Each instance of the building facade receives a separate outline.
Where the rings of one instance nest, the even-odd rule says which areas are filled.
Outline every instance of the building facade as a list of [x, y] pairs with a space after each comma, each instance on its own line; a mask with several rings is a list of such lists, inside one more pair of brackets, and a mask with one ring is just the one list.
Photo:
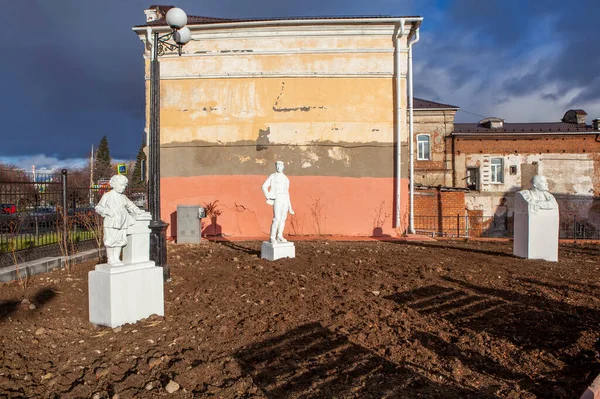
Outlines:
[[[427, 160], [415, 153], [415, 182], [422, 186], [465, 189], [465, 201], [464, 214], [487, 216], [504, 222], [498, 224], [495, 234], [502, 235], [510, 229], [515, 191], [530, 188], [531, 178], [536, 174], [547, 176], [550, 191], [555, 195], [560, 206], [561, 221], [564, 229], [578, 228], [586, 230], [593, 237], [600, 229], [600, 132], [597, 118], [587, 125], [585, 110], [568, 110], [558, 122], [522, 123], [507, 123], [499, 118], [486, 118], [477, 123], [453, 123], [454, 114], [447, 114], [426, 110], [416, 113], [415, 124], [416, 128], [415, 145], [420, 135], [431, 135], [431, 150]], [[437, 212], [418, 207], [420, 215]], [[442, 127], [452, 125], [451, 131]], [[427, 107], [435, 109], [435, 104]], [[444, 162], [440, 168], [440, 160]]]
[[[357, 235], [392, 234], [405, 229], [407, 217], [408, 153], [407, 89], [409, 44], [418, 31], [421, 18], [417, 17], [239, 20], [187, 17], [192, 39], [183, 49], [183, 55], [168, 52], [161, 56], [161, 101], [160, 112], [161, 146], [161, 218], [174, 225], [177, 205], [200, 205], [217, 200], [222, 212], [212, 229], [226, 236], [257, 237], [268, 235], [273, 210], [265, 201], [260, 187], [279, 159], [285, 162], [285, 173], [290, 179], [290, 195], [296, 215], [288, 218], [286, 233]], [[146, 11], [147, 24], [133, 28], [145, 45], [147, 94], [149, 90], [149, 28], [167, 31], [164, 19], [165, 7], [158, 6]], [[171, 226], [168, 235], [175, 235], [175, 226]]]

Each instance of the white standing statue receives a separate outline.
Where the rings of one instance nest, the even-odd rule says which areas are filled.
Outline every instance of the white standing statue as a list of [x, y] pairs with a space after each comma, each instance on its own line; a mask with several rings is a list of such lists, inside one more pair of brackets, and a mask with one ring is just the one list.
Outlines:
[[104, 217], [103, 227], [104, 235], [104, 244], [106, 248], [107, 259], [107, 263], [112, 266], [120, 266], [124, 264], [120, 259], [121, 250], [127, 243], [126, 233], [128, 228], [134, 224], [137, 216], [143, 213], [136, 205], [123, 194], [128, 184], [128, 178], [122, 175], [114, 175], [109, 182], [112, 190], [104, 194], [95, 208], [96, 212]]
[[534, 259], [542, 259], [550, 261], [558, 261], [559, 220], [559, 209], [557, 201], [552, 194], [548, 192], [548, 186], [546, 178], [541, 175], [535, 175], [532, 179], [532, 186], [530, 190], [523, 190], [515, 193], [514, 227], [513, 254], [520, 257]]
[[276, 172], [271, 174], [262, 185], [262, 191], [267, 199], [267, 203], [273, 206], [273, 218], [270, 230], [270, 243], [273, 244], [288, 242], [283, 236], [283, 233], [288, 212], [293, 215], [294, 213], [291, 203], [289, 193], [289, 180], [283, 172], [284, 168], [284, 163], [280, 161], [275, 162]]
[[[115, 175], [110, 180], [112, 190], [104, 194], [96, 207], [96, 211], [104, 218], [104, 242], [108, 259], [107, 264], [98, 264], [88, 275], [89, 319], [91, 323], [115, 328], [126, 323], [134, 323], [153, 314], [164, 316], [163, 268], [156, 266], [154, 261], [149, 260], [149, 241], [151, 214], [141, 210], [123, 194], [128, 182], [124, 175]], [[124, 262], [119, 261], [122, 247], [126, 247], [123, 256]]]
[[289, 188], [290, 182], [283, 172], [284, 164], [281, 160], [275, 163], [276, 168], [276, 172], [271, 174], [262, 185], [262, 190], [267, 200], [268, 204], [273, 206], [273, 217], [270, 229], [270, 240], [263, 242], [261, 249], [261, 258], [273, 261], [282, 258], [295, 258], [295, 247], [293, 243], [288, 241], [283, 237], [283, 233], [288, 212], [293, 215], [294, 213], [291, 203], [289, 193]]

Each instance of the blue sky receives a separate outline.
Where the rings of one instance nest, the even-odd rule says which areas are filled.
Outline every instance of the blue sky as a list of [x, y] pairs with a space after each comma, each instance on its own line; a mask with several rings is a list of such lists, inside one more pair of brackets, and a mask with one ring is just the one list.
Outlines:
[[[474, 122], [487, 116], [498, 116], [510, 122], [558, 121], [569, 108], [582, 108], [588, 112], [588, 122], [600, 115], [600, 24], [593, 22], [600, 11], [600, 2], [593, 0], [558, 1], [554, 0], [368, 0], [307, 0], [300, 2], [287, 2], [279, 0], [181, 0], [164, 4], [175, 4], [193, 15], [248, 18], [257, 17], [355, 15], [419, 15], [424, 17], [420, 41], [414, 48], [415, 96], [460, 106], [457, 122]], [[4, 3], [0, 15], [1, 52], [0, 73], [3, 78], [3, 89], [0, 97], [3, 137], [0, 146], [0, 160], [28, 168], [35, 163], [38, 168], [80, 165], [89, 154], [90, 146], [107, 134], [113, 159], [134, 159], [143, 137], [144, 121], [144, 94], [142, 44], [130, 28], [145, 22], [143, 10], [155, 2], [135, 0], [21, 0]]]

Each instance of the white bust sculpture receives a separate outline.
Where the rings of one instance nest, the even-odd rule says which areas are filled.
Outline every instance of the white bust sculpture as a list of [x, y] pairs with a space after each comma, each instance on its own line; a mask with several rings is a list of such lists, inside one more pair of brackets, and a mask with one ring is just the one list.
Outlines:
[[532, 186], [530, 190], [522, 190], [517, 193], [520, 194], [527, 204], [528, 210], [531, 213], [537, 213], [540, 209], [547, 210], [557, 209], [558, 205], [553, 195], [548, 192], [548, 186], [546, 178], [541, 175], [535, 175], [532, 179]]
[[107, 263], [112, 266], [124, 265], [120, 260], [121, 249], [127, 244], [127, 240], [126, 236], [127, 228], [134, 224], [136, 216], [144, 213], [133, 202], [126, 197], [123, 193], [128, 184], [128, 178], [122, 175], [113, 175], [109, 182], [112, 190], [104, 194], [95, 208], [96, 212], [104, 217], [103, 229], [104, 233], [104, 244], [106, 248], [107, 258]]
[[294, 214], [289, 195], [289, 180], [283, 172], [284, 164], [281, 160], [275, 163], [276, 168], [276, 172], [271, 174], [262, 185], [262, 191], [267, 199], [267, 203], [273, 206], [273, 218], [270, 230], [270, 240], [271, 244], [283, 243], [287, 242], [283, 235], [287, 213]]
[[559, 208], [554, 196], [548, 192], [548, 186], [545, 176], [537, 175], [532, 178], [532, 186], [530, 190], [523, 190], [515, 193], [514, 228], [513, 254], [520, 257], [531, 259], [542, 259], [550, 261], [558, 261], [559, 223]]

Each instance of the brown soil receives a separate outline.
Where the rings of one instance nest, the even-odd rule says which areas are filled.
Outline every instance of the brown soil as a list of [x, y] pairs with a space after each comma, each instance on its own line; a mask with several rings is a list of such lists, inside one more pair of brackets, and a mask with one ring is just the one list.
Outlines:
[[[201, 397], [246, 398], [577, 398], [600, 371], [600, 319], [599, 246], [561, 246], [559, 263], [512, 258], [510, 243], [474, 242], [296, 242], [297, 258], [270, 262], [259, 259], [260, 242], [221, 242], [196, 246], [168, 245], [172, 282], [165, 284], [165, 317], [154, 317], [116, 329], [94, 326], [88, 323], [87, 274], [94, 264], [78, 265], [73, 272], [59, 271], [35, 277], [24, 291], [17, 283], [4, 284], [0, 291], [0, 397], [100, 398]], [[165, 388], [172, 379], [181, 387], [170, 395]]]

